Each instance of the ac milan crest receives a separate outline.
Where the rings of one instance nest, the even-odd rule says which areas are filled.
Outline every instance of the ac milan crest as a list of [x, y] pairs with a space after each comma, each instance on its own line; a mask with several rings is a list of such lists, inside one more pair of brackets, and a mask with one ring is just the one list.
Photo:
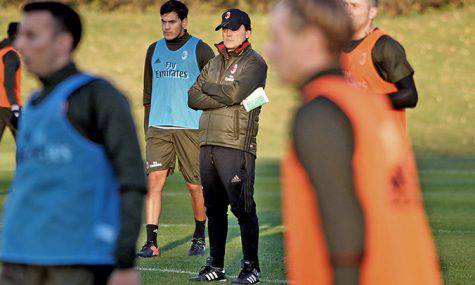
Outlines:
[[232, 73], [230, 74], [235, 74], [238, 68], [238, 64], [235, 64], [230, 71]]

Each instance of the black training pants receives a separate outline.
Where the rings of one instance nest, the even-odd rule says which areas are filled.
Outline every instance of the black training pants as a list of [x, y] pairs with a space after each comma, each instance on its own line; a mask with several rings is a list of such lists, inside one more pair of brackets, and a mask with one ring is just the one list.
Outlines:
[[228, 227], [227, 211], [230, 204], [231, 210], [238, 220], [240, 226], [243, 256], [245, 260], [253, 261], [259, 270], [258, 255], [259, 225], [256, 210], [256, 206], [253, 198], [255, 171], [255, 156], [249, 153], [239, 150], [225, 147], [215, 146], [202, 146], [200, 152], [200, 173], [203, 190], [208, 221], [208, 228], [210, 244], [210, 254], [213, 260], [212, 266], [219, 267], [224, 267], [225, 246], [226, 242]]

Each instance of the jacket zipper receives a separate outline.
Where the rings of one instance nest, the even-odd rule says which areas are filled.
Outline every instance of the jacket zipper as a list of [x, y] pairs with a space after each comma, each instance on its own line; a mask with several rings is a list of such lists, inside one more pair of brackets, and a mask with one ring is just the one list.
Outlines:
[[254, 118], [255, 110], [253, 110], [250, 112], [248, 126], [248, 130], [246, 133], [245, 144], [244, 148], [246, 149], [244, 150], [250, 151], [250, 145], [252, 137], [253, 128], [254, 124]]

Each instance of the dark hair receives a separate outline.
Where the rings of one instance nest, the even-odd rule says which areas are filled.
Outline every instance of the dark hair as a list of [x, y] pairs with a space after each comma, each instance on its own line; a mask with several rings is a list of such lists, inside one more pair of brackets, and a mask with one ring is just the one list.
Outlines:
[[174, 0], [169, 0], [162, 5], [160, 9], [160, 14], [162, 15], [173, 12], [176, 12], [181, 21], [188, 17], [188, 9], [186, 5], [180, 1]]
[[34, 2], [27, 4], [23, 8], [23, 12], [42, 11], [46, 11], [50, 12], [61, 31], [70, 33], [73, 37], [73, 41], [72, 50], [74, 50], [78, 45], [81, 39], [82, 33], [82, 27], [81, 20], [79, 15], [74, 9], [67, 5], [59, 2], [47, 1], [42, 2]]
[[18, 28], [19, 23], [17, 22], [11, 22], [10, 24], [9, 22], [7, 33], [9, 38], [12, 38], [16, 36]]

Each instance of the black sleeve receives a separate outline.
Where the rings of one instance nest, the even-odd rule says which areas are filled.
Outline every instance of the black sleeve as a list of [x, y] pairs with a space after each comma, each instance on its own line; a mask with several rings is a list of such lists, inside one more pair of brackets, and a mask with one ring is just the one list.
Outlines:
[[117, 241], [116, 254], [117, 262], [116, 266], [122, 269], [127, 268], [131, 268], [135, 266], [136, 244], [139, 234], [141, 225], [142, 217], [143, 202], [144, 196], [141, 189], [133, 188], [127, 188], [121, 189], [121, 197], [120, 201], [121, 205], [121, 228], [119, 233], [119, 237]]
[[69, 106], [66, 116], [77, 131], [88, 139], [104, 146], [107, 155], [110, 160], [120, 186], [121, 204], [121, 228], [117, 242], [116, 256], [118, 261], [117, 266], [121, 268], [128, 268], [133, 266], [135, 257], [135, 248], [141, 222], [142, 204], [143, 195], [147, 192], [145, 173], [135, 126], [128, 101], [123, 94], [107, 81], [100, 79], [83, 86], [68, 98]]
[[389, 97], [392, 104], [393, 108], [398, 109], [409, 108], [413, 108], [417, 105], [418, 99], [418, 94], [412, 74], [394, 83], [399, 91], [388, 94]]
[[196, 56], [200, 71], [204, 68], [210, 59], [214, 58], [215, 55], [211, 47], [207, 44], [201, 40], [200, 40], [197, 45], [196, 52]]
[[359, 276], [359, 270], [364, 243], [364, 219], [362, 210], [355, 192], [352, 163], [354, 148], [354, 137], [351, 123], [344, 113], [331, 101], [323, 97], [319, 97], [300, 109], [296, 117], [293, 128], [295, 146], [298, 157], [306, 171], [315, 189], [325, 235], [332, 261], [334, 276], [334, 284], [358, 284]]
[[4, 85], [6, 92], [7, 98], [11, 105], [18, 105], [17, 98], [15, 92], [15, 74], [20, 66], [20, 59], [18, 55], [15, 51], [10, 51], [3, 56], [4, 68]]
[[146, 56], [144, 67], [144, 82], [143, 95], [144, 117], [144, 129], [146, 134], [148, 126], [150, 109], [151, 99], [152, 85], [153, 73], [151, 64], [151, 60], [155, 49], [156, 43], [152, 43], [149, 47], [147, 51]]
[[138, 142], [135, 125], [132, 116], [129, 104], [126, 98], [122, 93], [109, 83], [103, 80], [95, 80], [91, 85], [93, 108], [93, 112], [92, 117], [95, 124], [99, 139], [103, 144], [117, 176], [122, 187], [128, 186], [142, 188], [146, 187], [144, 170], [140, 147]]
[[397, 82], [406, 77], [414, 74], [414, 72], [406, 57], [405, 51], [401, 44], [389, 36], [384, 34], [376, 43], [372, 53], [373, 62], [379, 74], [385, 81], [393, 83]]
[[143, 205], [143, 197], [147, 190], [144, 168], [140, 148], [137, 137], [135, 126], [127, 99], [116, 89], [111, 85], [106, 82], [98, 83], [98, 91], [95, 102], [98, 132], [102, 134], [105, 148], [108, 154], [120, 184], [121, 222], [121, 229], [118, 237], [116, 250], [117, 264], [117, 268], [130, 268], [134, 266], [137, 239], [139, 235]]

